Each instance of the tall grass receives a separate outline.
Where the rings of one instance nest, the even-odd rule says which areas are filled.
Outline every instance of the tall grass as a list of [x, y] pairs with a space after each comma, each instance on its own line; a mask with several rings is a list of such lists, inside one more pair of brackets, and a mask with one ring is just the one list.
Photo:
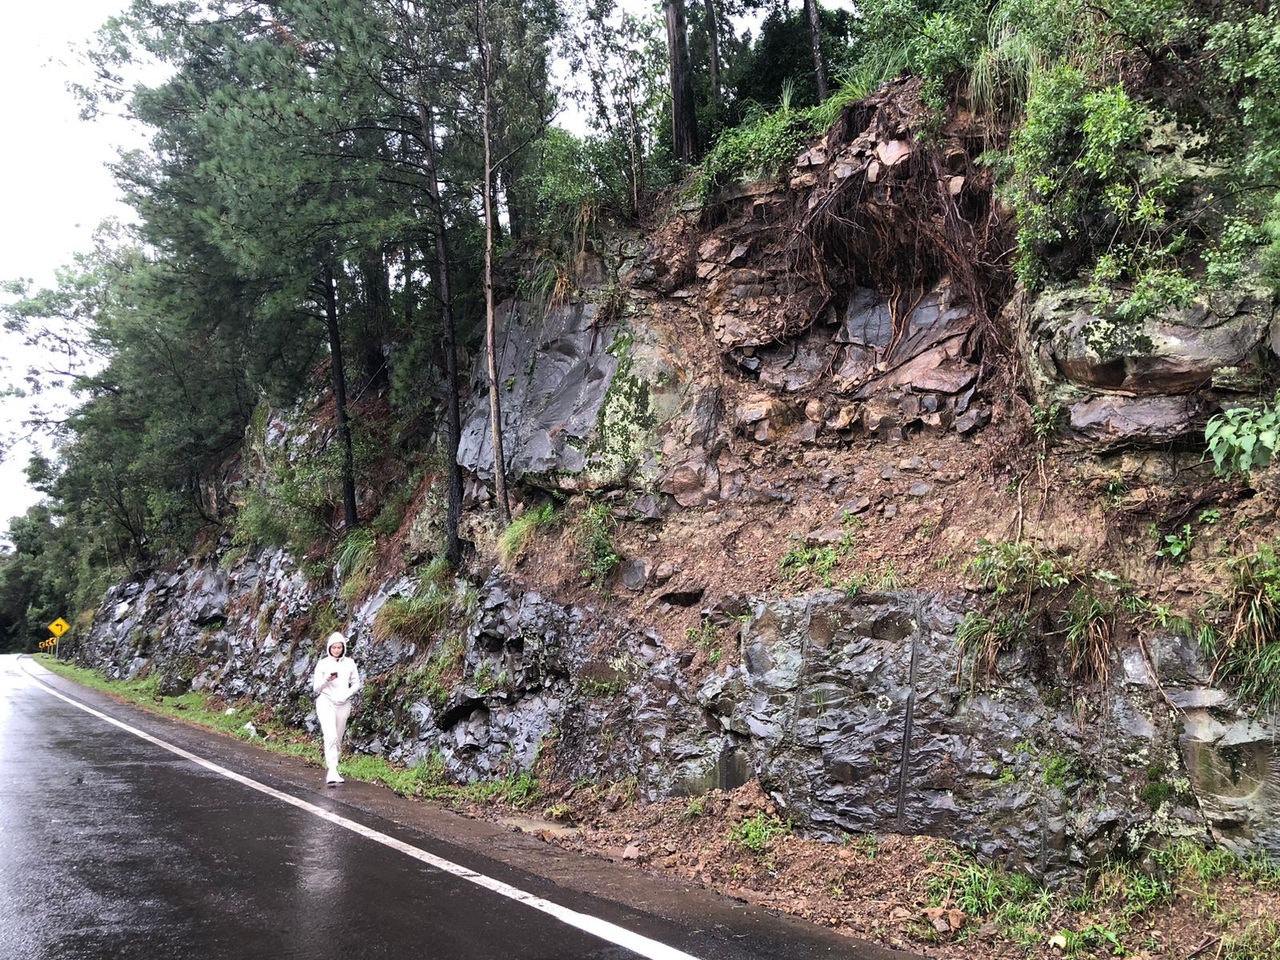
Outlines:
[[975, 113], [992, 115], [1020, 112], [1029, 97], [1035, 78], [1050, 62], [1046, 52], [1026, 33], [1009, 22], [1000, 6], [991, 13], [986, 41], [979, 50], [968, 70], [968, 82], [971, 105]]
[[500, 563], [504, 568], [508, 568], [518, 561], [540, 531], [551, 529], [559, 522], [559, 516], [553, 503], [548, 502], [538, 507], [530, 509], [512, 521], [498, 537], [496, 549]]
[[364, 528], [357, 528], [345, 537], [338, 551], [336, 559], [336, 569], [338, 577], [341, 582], [340, 595], [343, 600], [350, 604], [366, 593], [369, 589], [374, 571], [376, 555], [376, 541], [372, 532]]
[[1233, 615], [1231, 626], [1212, 646], [1216, 658], [1215, 675], [1235, 680], [1240, 696], [1265, 711], [1280, 712], [1280, 560], [1274, 544], [1264, 543], [1252, 554], [1237, 558], [1231, 565], [1232, 589], [1229, 600]]

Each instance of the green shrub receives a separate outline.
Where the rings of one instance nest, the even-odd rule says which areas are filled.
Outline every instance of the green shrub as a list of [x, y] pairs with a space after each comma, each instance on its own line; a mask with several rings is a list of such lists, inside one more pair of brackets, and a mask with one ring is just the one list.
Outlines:
[[789, 834], [792, 828], [790, 823], [782, 820], [775, 815], [766, 814], [762, 811], [736, 825], [729, 831], [729, 839], [754, 853], [762, 853], [774, 838]]
[[1206, 253], [1206, 279], [1215, 287], [1227, 286], [1236, 282], [1245, 275], [1245, 261], [1270, 239], [1265, 227], [1254, 222], [1246, 216], [1239, 215], [1226, 218], [1218, 235], [1216, 245]]
[[1280, 443], [1280, 392], [1269, 406], [1232, 408], [1211, 418], [1205, 427], [1205, 438], [1209, 453], [1213, 459], [1218, 476], [1229, 477], [1239, 474], [1247, 477], [1252, 471], [1269, 465]]
[[615, 549], [612, 537], [612, 519], [608, 506], [602, 503], [588, 505], [580, 516], [578, 526], [578, 540], [582, 554], [582, 576], [598, 586], [603, 582], [621, 560]]
[[1115, 306], [1115, 316], [1124, 323], [1135, 324], [1164, 310], [1188, 307], [1193, 301], [1199, 285], [1179, 270], [1171, 268], [1148, 268], [1142, 267], [1129, 269], [1135, 277], [1131, 293]]
[[786, 106], [772, 112], [756, 111], [741, 125], [723, 133], [704, 159], [692, 184], [692, 195], [701, 202], [707, 202], [718, 189], [736, 180], [751, 181], [776, 177], [791, 164], [808, 140], [820, 132], [819, 119], [829, 115], [814, 108], [799, 111]]
[[1061, 63], [1037, 75], [1024, 122], [1011, 139], [1014, 174], [1003, 189], [1018, 212], [1017, 274], [1029, 287], [1037, 288], [1049, 281], [1071, 279], [1081, 265], [1098, 263], [1094, 281], [1101, 285], [1131, 281], [1134, 289], [1114, 310], [1118, 319], [1132, 324], [1166, 305], [1184, 304], [1196, 287], [1170, 264], [1177, 247], [1162, 241], [1167, 219], [1166, 202], [1178, 183], [1150, 163], [1146, 141], [1155, 117], [1119, 84], [1099, 88], [1085, 70]]
[[596, 175], [597, 162], [601, 159], [591, 141], [580, 139], [559, 127], [553, 126], [529, 149], [532, 161], [524, 175], [523, 189], [536, 201], [529, 207], [535, 218], [536, 236], [548, 238], [559, 250], [570, 251], [580, 249], [583, 239], [582, 231], [594, 218], [595, 212], [605, 199], [603, 185]]

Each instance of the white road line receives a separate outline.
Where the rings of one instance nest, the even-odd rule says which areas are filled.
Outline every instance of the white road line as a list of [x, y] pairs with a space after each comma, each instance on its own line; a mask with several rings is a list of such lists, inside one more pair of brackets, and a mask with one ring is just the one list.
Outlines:
[[237, 773], [142, 731], [52, 689], [37, 677], [33, 677], [46, 692], [85, 712], [210, 771], [242, 784], [436, 868], [549, 915], [566, 924], [622, 947], [650, 960], [698, 960], [691, 955], [593, 916], [569, 909], [425, 851], [359, 823]]

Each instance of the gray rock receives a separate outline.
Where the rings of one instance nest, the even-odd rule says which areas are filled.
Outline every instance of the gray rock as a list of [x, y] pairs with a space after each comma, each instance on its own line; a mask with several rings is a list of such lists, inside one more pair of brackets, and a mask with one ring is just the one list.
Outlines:
[[621, 564], [621, 579], [624, 586], [628, 589], [637, 592], [644, 589], [649, 580], [651, 568], [650, 562], [643, 559], [633, 559], [625, 561]]
[[[1091, 694], [1083, 717], [1060, 692], [1067, 681], [1061, 664], [1034, 671], [1027, 647], [1015, 648], [1001, 662], [1002, 685], [984, 690], [960, 685], [955, 633], [970, 601], [908, 591], [878, 596], [827, 590], [770, 601], [727, 598], [709, 605], [703, 616], [740, 644], [740, 657], [692, 689], [677, 658], [651, 629], [526, 592], [495, 573], [480, 589], [473, 618], [463, 626], [465, 675], [440, 711], [418, 696], [397, 703], [392, 679], [421, 661], [415, 645], [372, 628], [386, 598], [413, 593], [411, 579], [386, 583], [343, 624], [377, 695], [365, 705], [352, 748], [411, 764], [433, 754], [463, 783], [528, 768], [554, 730], [556, 775], [566, 781], [634, 778], [645, 799], [739, 785], [754, 777], [797, 824], [817, 836], [891, 831], [949, 836], [1003, 863], [1058, 880], [1162, 838], [1205, 832], [1241, 854], [1280, 850], [1280, 757], [1275, 729], [1238, 713], [1225, 693], [1211, 686], [1195, 644], [1174, 636], [1154, 638], [1144, 650], [1119, 650], [1114, 683]], [[335, 598], [335, 585], [309, 582], [286, 553], [266, 550], [256, 561], [226, 570], [226, 620], [212, 633], [194, 621], [219, 560], [189, 564], [172, 585], [144, 580], [109, 589], [80, 657], [119, 678], [158, 672], [167, 690], [194, 689], [270, 702], [285, 720], [315, 730], [308, 681], [321, 638], [295, 634], [295, 617]], [[678, 581], [661, 595], [666, 603], [699, 604], [704, 585]], [[1172, 796], [1153, 811], [1141, 797], [1155, 770], [1162, 770]]]

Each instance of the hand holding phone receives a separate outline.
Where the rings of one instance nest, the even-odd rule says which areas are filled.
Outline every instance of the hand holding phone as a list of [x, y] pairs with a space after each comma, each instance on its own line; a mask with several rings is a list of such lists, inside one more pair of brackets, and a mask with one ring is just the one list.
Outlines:
[[337, 679], [338, 675], [339, 674], [335, 671], [336, 672], [331, 672], [329, 675], [329, 680], [333, 680]]

